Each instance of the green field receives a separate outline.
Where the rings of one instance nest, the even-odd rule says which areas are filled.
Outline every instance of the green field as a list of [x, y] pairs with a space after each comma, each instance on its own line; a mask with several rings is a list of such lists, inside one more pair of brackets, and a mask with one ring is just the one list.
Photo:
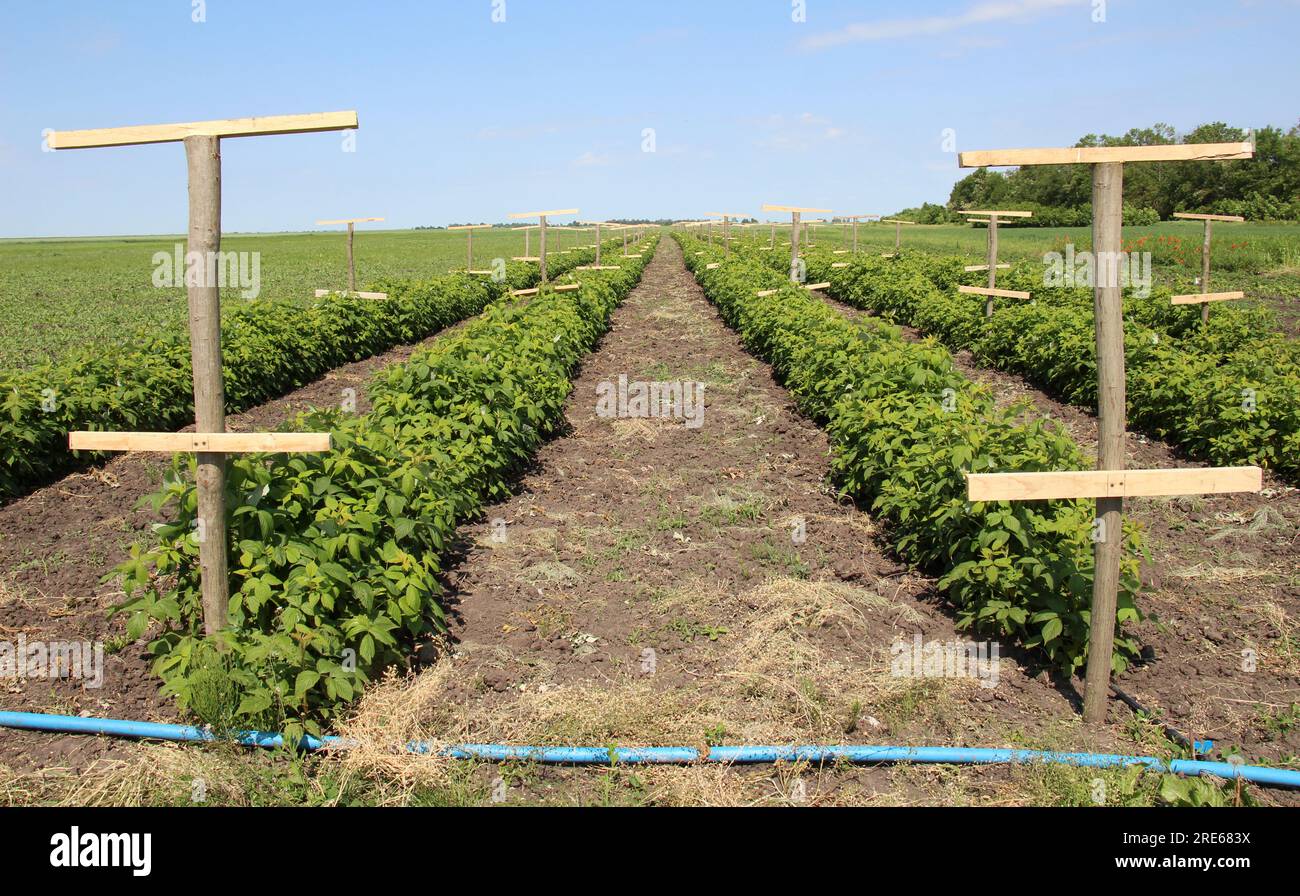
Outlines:
[[[77, 347], [102, 345], [133, 337], [141, 328], [155, 330], [185, 326], [186, 308], [184, 288], [157, 288], [152, 283], [154, 252], [169, 251], [184, 237], [140, 237], [25, 240], [0, 240], [0, 369], [26, 367], [57, 358]], [[1215, 287], [1243, 290], [1278, 309], [1283, 326], [1293, 331], [1300, 316], [1300, 225], [1246, 223], [1217, 226], [1213, 258]], [[311, 301], [312, 289], [346, 287], [345, 237], [340, 231], [280, 234], [233, 234], [223, 238], [222, 251], [260, 253], [261, 297], [290, 302]], [[358, 288], [380, 278], [432, 276], [465, 264], [465, 233], [440, 230], [374, 231], [359, 229], [356, 238]], [[1125, 228], [1126, 241], [1149, 240], [1140, 249], [1153, 252], [1157, 283], [1187, 285], [1199, 272], [1200, 224], [1173, 222], [1151, 227]], [[1089, 228], [1006, 228], [1000, 230], [1000, 258], [1009, 261], [1031, 260], [1071, 242], [1081, 251], [1090, 245]], [[903, 246], [927, 251], [984, 255], [985, 230], [961, 225], [916, 225], [903, 228]], [[475, 235], [475, 266], [486, 266], [493, 258], [524, 254], [523, 232], [499, 229]], [[894, 246], [894, 225], [871, 223], [859, 226], [860, 249], [886, 251]], [[821, 225], [814, 230], [816, 244], [850, 245], [848, 227]], [[548, 251], [592, 241], [592, 233], [563, 232], [551, 229]], [[223, 289], [223, 304], [228, 308], [244, 301], [237, 289]], [[769, 229], [761, 224], [743, 230], [755, 239], [765, 236]], [[1160, 243], [1161, 237], [1182, 239], [1183, 247], [1169, 241]], [[536, 232], [530, 248], [536, 254]]]
[[[153, 286], [154, 253], [170, 251], [183, 236], [143, 237], [24, 240], [0, 240], [0, 369], [30, 366], [60, 357], [74, 347], [103, 345], [129, 338], [141, 329], [157, 330], [186, 325], [185, 289]], [[345, 236], [341, 231], [280, 234], [234, 234], [222, 238], [223, 252], [260, 252], [261, 297], [290, 302], [311, 301], [315, 288], [346, 288]], [[465, 264], [466, 234], [441, 230], [373, 231], [358, 229], [355, 243], [358, 289], [380, 278], [434, 276]], [[524, 232], [503, 229], [475, 233], [475, 265], [486, 267], [493, 258], [524, 255]], [[554, 227], [548, 230], [548, 252], [594, 241], [593, 233], [562, 233]], [[230, 307], [246, 301], [235, 288], [223, 289], [223, 307]], [[531, 250], [536, 255], [537, 233], [533, 231]]]

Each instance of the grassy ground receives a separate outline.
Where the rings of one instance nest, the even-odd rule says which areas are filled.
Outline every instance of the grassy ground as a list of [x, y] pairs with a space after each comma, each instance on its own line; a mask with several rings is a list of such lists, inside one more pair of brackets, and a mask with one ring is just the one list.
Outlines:
[[[171, 252], [182, 236], [81, 239], [0, 240], [0, 369], [29, 366], [58, 357], [74, 347], [103, 345], [131, 336], [141, 328], [158, 329], [186, 326], [185, 289], [154, 287], [155, 252]], [[314, 288], [346, 288], [345, 234], [341, 232], [227, 235], [221, 244], [224, 252], [260, 252], [261, 298], [293, 302], [310, 301]], [[382, 277], [429, 277], [465, 265], [466, 237], [462, 231], [375, 231], [358, 228], [355, 245], [358, 287]], [[524, 233], [503, 229], [474, 236], [475, 267], [487, 267], [493, 258], [524, 255]], [[550, 230], [547, 251], [593, 242], [592, 233], [560, 233]], [[245, 301], [237, 288], [223, 289], [223, 306], [231, 307]], [[536, 255], [536, 232], [532, 233], [530, 250]]]

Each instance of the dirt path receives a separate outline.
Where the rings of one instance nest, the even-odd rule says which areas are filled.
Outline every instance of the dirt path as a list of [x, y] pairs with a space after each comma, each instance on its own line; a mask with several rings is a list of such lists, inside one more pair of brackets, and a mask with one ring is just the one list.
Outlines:
[[[395, 683], [372, 694], [362, 719], [414, 713], [421, 733], [437, 738], [492, 742], [649, 745], [824, 742], [1074, 746], [1088, 744], [1071, 699], [1003, 651], [995, 688], [973, 680], [891, 675], [891, 645], [958, 641], [952, 621], [936, 604], [931, 581], [906, 571], [877, 547], [870, 517], [837, 497], [828, 485], [828, 442], [823, 432], [802, 417], [766, 365], [747, 354], [685, 269], [678, 245], [664, 239], [638, 287], [614, 314], [613, 327], [579, 375], [566, 409], [569, 434], [545, 445], [516, 495], [464, 530], [466, 555], [448, 576], [455, 653], [411, 683]], [[681, 419], [609, 419], [597, 413], [600, 390], [624, 376], [628, 382], [703, 382], [703, 424], [694, 428]], [[650, 775], [677, 800], [738, 801], [771, 793], [771, 768], [702, 781], [688, 773]], [[934, 793], [898, 784], [891, 769], [857, 770], [832, 784], [836, 800], [856, 801], [886, 790], [897, 799], [934, 801]], [[523, 799], [571, 785], [577, 800], [588, 792], [561, 771], [519, 785]]]
[[[1141, 572], [1146, 587], [1140, 605], [1149, 618], [1135, 629], [1154, 653], [1152, 661], [1125, 674], [1117, 683], [1146, 706], [1195, 740], [1214, 740], [1219, 748], [1238, 747], [1250, 758], [1273, 763], [1295, 762], [1300, 755], [1300, 539], [1300, 491], [1268, 475], [1262, 494], [1131, 500], [1127, 505], [1127, 514], [1145, 527], [1152, 556]], [[1034, 413], [1048, 415], [1060, 423], [1084, 450], [1095, 457], [1098, 424], [1093, 414], [1054, 400], [1018, 376], [978, 366], [968, 351], [954, 353], [955, 366], [967, 377], [988, 387], [1000, 405], [1027, 401]], [[1130, 433], [1127, 456], [1131, 468], [1205, 467], [1180, 455], [1164, 443]], [[1112, 705], [1111, 721], [1122, 722], [1130, 712], [1117, 702]], [[865, 313], [829, 299], [836, 308], [851, 317]], [[903, 327], [907, 339], [923, 339], [919, 330]]]
[[[100, 468], [69, 476], [0, 508], [0, 641], [84, 641], [106, 643], [102, 687], [85, 687], [80, 680], [20, 680], [0, 677], [0, 703], [7, 710], [110, 716], [137, 720], [174, 721], [173, 703], [158, 696], [158, 680], [150, 674], [144, 643], [124, 644], [125, 618], [108, 621], [105, 613], [124, 596], [118, 584], [100, 580], [128, 556], [131, 545], [145, 540], [149, 527], [162, 518], [148, 507], [135, 509], [139, 499], [156, 491], [171, 460], [166, 455], [118, 455]], [[351, 388], [360, 413], [370, 408], [364, 389], [373, 372], [401, 361], [462, 323], [420, 342], [403, 346], [336, 369], [290, 394], [226, 419], [230, 431], [270, 430], [310, 407], [338, 406]], [[122, 743], [83, 737], [59, 737], [0, 729], [0, 763], [16, 769], [62, 767], [78, 769], [99, 757], [121, 754]]]

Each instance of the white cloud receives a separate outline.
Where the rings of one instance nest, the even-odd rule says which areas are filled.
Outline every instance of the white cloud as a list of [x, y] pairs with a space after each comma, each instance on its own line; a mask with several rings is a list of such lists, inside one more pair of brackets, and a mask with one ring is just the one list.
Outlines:
[[959, 30], [964, 28], [1032, 17], [1038, 14], [1069, 6], [1087, 5], [1090, 0], [992, 0], [974, 5], [961, 12], [950, 15], [887, 20], [851, 24], [837, 31], [820, 33], [805, 39], [799, 44], [803, 49], [818, 50], [851, 43], [902, 39], [935, 35]]
[[591, 151], [586, 151], [573, 161], [572, 165], [576, 167], [597, 167], [608, 166], [612, 160], [608, 155], [598, 154]]
[[792, 117], [774, 114], [755, 119], [744, 120], [740, 123], [758, 129], [762, 133], [755, 142], [760, 148], [805, 151], [817, 144], [841, 139], [847, 135], [847, 130], [836, 125], [828, 118], [809, 112], [804, 112]]

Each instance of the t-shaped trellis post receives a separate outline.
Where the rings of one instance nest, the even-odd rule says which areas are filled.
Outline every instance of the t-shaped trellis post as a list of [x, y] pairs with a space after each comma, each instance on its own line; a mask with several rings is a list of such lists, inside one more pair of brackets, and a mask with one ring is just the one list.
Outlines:
[[973, 210], [958, 212], [963, 215], [983, 217], [971, 219], [971, 223], [983, 223], [987, 225], [987, 265], [966, 266], [965, 271], [970, 272], [988, 270], [988, 286], [984, 291], [974, 287], [959, 286], [959, 292], [985, 295], [987, 299], [985, 305], [986, 317], [991, 317], [993, 312], [993, 297], [998, 296], [1026, 299], [1030, 297], [1029, 293], [1018, 291], [998, 290], [996, 285], [997, 269], [1002, 268], [1010, 268], [1008, 264], [998, 265], [998, 228], [1001, 218], [1029, 218], [1034, 213], [1026, 211], [981, 211]]
[[349, 292], [356, 292], [356, 285], [354, 255], [354, 227], [356, 223], [373, 222], [381, 222], [385, 220], [380, 217], [361, 217], [363, 218], [322, 220], [316, 222], [317, 226], [347, 225], [347, 240], [348, 288]]
[[539, 219], [539, 250], [540, 282], [544, 285], [547, 281], [547, 261], [546, 244], [547, 220], [549, 216], [574, 215], [578, 213], [579, 209], [561, 209], [522, 213], [511, 213], [508, 218], [515, 220], [537, 218]]
[[474, 230], [479, 229], [489, 229], [493, 226], [490, 224], [471, 224], [467, 225], [456, 225], [446, 227], [450, 231], [457, 231], [464, 230], [467, 234], [467, 260], [466, 271], [471, 274], [478, 273], [493, 273], [490, 271], [475, 271], [473, 267], [473, 252], [472, 243]]
[[1202, 255], [1202, 275], [1200, 279], [1201, 291], [1199, 295], [1182, 295], [1172, 297], [1172, 304], [1202, 304], [1202, 323], [1208, 323], [1210, 306], [1210, 302], [1241, 299], [1245, 297], [1243, 292], [1209, 293], [1211, 258], [1212, 225], [1214, 221], [1244, 223], [1244, 217], [1238, 216], [1188, 213], [1174, 213], [1173, 218], [1192, 220], [1202, 220], [1204, 224], [1204, 231]]
[[[729, 213], [706, 213], [706, 217], [711, 218], [721, 218], [723, 227], [724, 254], [724, 258], [729, 258], [731, 233], [730, 230], [732, 218], [743, 217]], [[710, 224], [710, 233], [711, 231], [711, 222]]]
[[881, 223], [894, 223], [896, 226], [896, 241], [895, 246], [896, 254], [901, 248], [901, 227], [904, 225], [915, 225], [917, 222], [908, 221], [900, 219], [885, 219], [881, 218]]
[[843, 215], [837, 216], [844, 220], [852, 221], [852, 254], [858, 254], [858, 225], [860, 220], [879, 219], [880, 215], [862, 214], [858, 215]]
[[200, 570], [205, 631], [210, 634], [226, 626], [228, 619], [227, 537], [225, 519], [225, 453], [247, 451], [328, 451], [329, 433], [225, 434], [225, 399], [222, 375], [219, 267], [221, 224], [221, 183], [220, 142], [222, 138], [348, 130], [358, 128], [356, 111], [346, 111], [72, 131], [55, 131], [48, 137], [48, 145], [54, 150], [176, 142], [184, 143], [188, 172], [189, 217], [186, 279], [190, 327], [196, 433], [69, 433], [69, 447], [74, 450], [185, 451], [196, 453]]
[[830, 209], [763, 204], [762, 211], [789, 212], [792, 216], [790, 280], [793, 282], [801, 282], [799, 266], [799, 233], [800, 217], [802, 213], [832, 213]]
[[594, 226], [595, 232], [595, 264], [587, 266], [582, 266], [578, 269], [591, 270], [607, 270], [618, 269], [618, 265], [610, 266], [602, 266], [601, 261], [602, 247], [601, 227], [617, 227], [619, 226], [610, 222], [594, 221], [586, 221], [582, 223]]
[[1094, 572], [1083, 718], [1090, 724], [1104, 723], [1109, 690], [1123, 543], [1122, 516], [1124, 497], [1258, 491], [1262, 486], [1262, 471], [1257, 467], [1125, 471], [1126, 389], [1122, 295], [1119, 272], [1122, 246], [1123, 173], [1125, 163], [1161, 161], [1207, 161], [1252, 158], [1254, 149], [1250, 143], [1004, 150], [960, 153], [959, 167], [1090, 164], [1092, 168], [1093, 202], [1094, 307], [1098, 380], [1098, 469], [1094, 472], [968, 474], [968, 497], [972, 502], [1096, 498]]

